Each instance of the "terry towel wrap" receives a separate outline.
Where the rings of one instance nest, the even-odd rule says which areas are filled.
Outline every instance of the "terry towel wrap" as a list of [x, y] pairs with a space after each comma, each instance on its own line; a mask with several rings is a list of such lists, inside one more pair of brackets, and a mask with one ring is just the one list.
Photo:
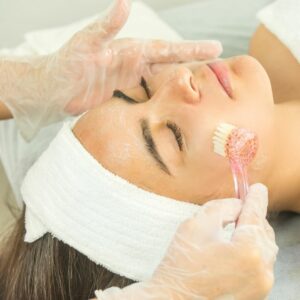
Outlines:
[[[52, 142], [30, 169], [26, 175], [21, 188], [23, 199], [26, 205], [25, 224], [26, 231], [25, 241], [31, 243], [48, 233], [84, 254], [92, 261], [103, 266], [112, 272], [136, 281], [142, 281], [150, 278], [164, 256], [179, 224], [200, 210], [201, 206], [164, 197], [144, 190], [105, 169], [83, 146], [72, 132], [74, 121], [67, 121]], [[232, 232], [232, 228], [227, 229], [227, 239]]]

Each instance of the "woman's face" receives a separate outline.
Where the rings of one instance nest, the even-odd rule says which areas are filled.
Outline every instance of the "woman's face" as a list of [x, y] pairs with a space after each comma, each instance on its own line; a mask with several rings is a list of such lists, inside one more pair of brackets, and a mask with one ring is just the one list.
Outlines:
[[272, 147], [271, 133], [273, 126], [273, 101], [270, 83], [265, 71], [257, 61], [247, 55], [220, 61], [218, 67], [223, 69], [227, 74], [231, 89], [226, 91], [216, 75], [218, 70], [214, 72], [207, 64], [201, 63], [167, 66], [140, 86], [117, 93], [111, 100], [85, 114], [75, 126], [74, 132], [86, 149], [107, 169], [140, 187], [162, 195], [181, 200], [201, 204], [211, 199], [234, 196], [233, 183], [228, 160], [214, 153], [212, 142], [213, 133], [219, 123], [224, 122], [249, 129], [257, 133], [259, 140], [259, 149], [255, 159], [249, 168], [250, 181], [260, 181], [266, 183], [265, 178], [269, 162], [268, 158]]

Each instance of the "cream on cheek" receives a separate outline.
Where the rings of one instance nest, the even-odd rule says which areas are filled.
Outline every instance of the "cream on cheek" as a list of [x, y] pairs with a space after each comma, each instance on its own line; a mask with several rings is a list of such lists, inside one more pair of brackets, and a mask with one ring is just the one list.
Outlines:
[[105, 125], [108, 132], [106, 136], [106, 151], [107, 155], [106, 160], [113, 164], [124, 167], [134, 160], [134, 158], [137, 152], [141, 147], [141, 139], [138, 135], [137, 130], [138, 123], [133, 120], [132, 116], [127, 109], [123, 109], [117, 106], [111, 106], [106, 112], [107, 117], [108, 115], [109, 123]]
[[150, 157], [143, 142], [141, 131], [137, 124], [135, 128], [128, 127], [128, 123], [126, 128], [114, 128], [114, 131], [111, 136], [111, 142], [107, 145], [105, 153], [102, 157], [101, 161], [104, 166], [112, 172], [134, 184], [144, 189], [158, 193], [162, 193], [161, 186], [162, 182], [161, 173], [162, 173], [154, 159]]
[[119, 146], [122, 148], [122, 151], [120, 151], [116, 150], [116, 146], [115, 148], [113, 144], [111, 144], [107, 147], [110, 154], [110, 155], [109, 159], [111, 163], [117, 163], [119, 167], [120, 166], [124, 166], [129, 164], [127, 163], [130, 162], [132, 160], [133, 156], [133, 145], [129, 143], [121, 143], [123, 144]]

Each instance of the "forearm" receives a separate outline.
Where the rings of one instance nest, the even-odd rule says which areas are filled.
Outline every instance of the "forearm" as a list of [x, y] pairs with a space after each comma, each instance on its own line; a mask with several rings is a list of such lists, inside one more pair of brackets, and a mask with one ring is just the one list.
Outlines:
[[9, 108], [8, 100], [12, 94], [11, 89], [13, 89], [16, 81], [16, 76], [20, 73], [25, 72], [21, 70], [25, 67], [23, 63], [17, 63], [10, 60], [4, 58], [0, 58], [0, 120], [3, 120], [12, 118], [13, 116]]
[[38, 89], [39, 90], [38, 94], [42, 94], [43, 86], [42, 81], [45, 77], [42, 72], [43, 68], [43, 58], [0, 58], [0, 120], [12, 118], [14, 113], [13, 110], [18, 102], [25, 101], [32, 98], [33, 90], [35, 95]]
[[0, 120], [13, 117], [22, 135], [25, 140], [31, 140], [42, 127], [59, 120], [63, 117], [61, 112], [59, 98], [63, 92], [68, 93], [69, 91], [61, 87], [61, 78], [52, 73], [51, 65], [58, 64], [52, 56], [32, 56], [30, 57], [22, 57], [0, 58], [0, 102], [2, 102], [0, 109]]

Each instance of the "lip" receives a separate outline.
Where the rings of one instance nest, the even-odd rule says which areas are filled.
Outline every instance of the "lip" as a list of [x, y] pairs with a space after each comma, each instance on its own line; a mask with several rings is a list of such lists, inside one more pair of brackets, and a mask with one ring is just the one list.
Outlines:
[[233, 97], [233, 92], [229, 76], [229, 71], [227, 65], [221, 61], [215, 61], [217, 62], [208, 63], [207, 65], [213, 72], [217, 78], [219, 82], [228, 96], [231, 98]]

